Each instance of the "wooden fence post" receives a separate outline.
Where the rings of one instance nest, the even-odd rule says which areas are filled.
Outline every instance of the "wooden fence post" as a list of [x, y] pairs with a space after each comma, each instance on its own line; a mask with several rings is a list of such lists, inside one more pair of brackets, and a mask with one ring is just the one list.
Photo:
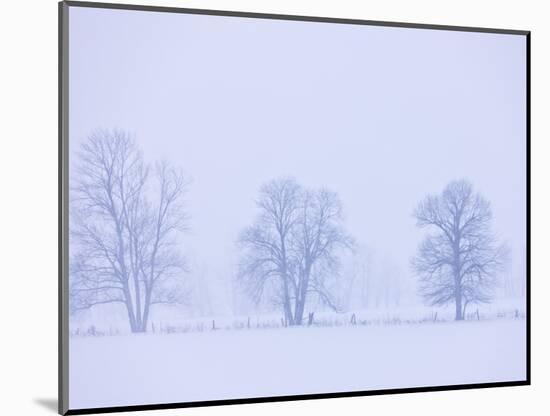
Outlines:
[[311, 326], [313, 324], [314, 316], [314, 312], [310, 312], [308, 318], [308, 326]]

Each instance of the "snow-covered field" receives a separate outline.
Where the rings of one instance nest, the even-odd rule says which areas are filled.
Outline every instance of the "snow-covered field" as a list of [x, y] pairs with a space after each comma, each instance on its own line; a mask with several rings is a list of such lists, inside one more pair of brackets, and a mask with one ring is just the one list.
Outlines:
[[[228, 315], [193, 317], [184, 311], [167, 307], [154, 309], [153, 314], [148, 326], [148, 331], [158, 333], [181, 333], [210, 331], [214, 322], [216, 329], [229, 330], [253, 328], [275, 328], [283, 326], [281, 320], [282, 316], [280, 312], [234, 316]], [[336, 313], [332, 311], [316, 311], [313, 326], [346, 326], [351, 324], [351, 317], [355, 314], [357, 325], [400, 325], [447, 321], [453, 321], [455, 316], [454, 304], [437, 308], [419, 305], [412, 306], [392, 307], [384, 308], [352, 309], [342, 313]], [[84, 336], [129, 334], [130, 330], [126, 311], [121, 307], [106, 307], [101, 310], [90, 310], [75, 316], [71, 316], [70, 325], [71, 336], [76, 337]], [[513, 298], [511, 299], [499, 299], [489, 304], [473, 305], [468, 308], [466, 314], [466, 320], [487, 320], [525, 318], [525, 298]], [[307, 322], [307, 312], [305, 316]]]
[[167, 335], [151, 334], [96, 337], [72, 337], [70, 341], [70, 408], [82, 408], [147, 404], [319, 393], [521, 380], [525, 379], [526, 336], [525, 319], [496, 319], [490, 320], [399, 325], [283, 328], [262, 330], [216, 331], [181, 333]]

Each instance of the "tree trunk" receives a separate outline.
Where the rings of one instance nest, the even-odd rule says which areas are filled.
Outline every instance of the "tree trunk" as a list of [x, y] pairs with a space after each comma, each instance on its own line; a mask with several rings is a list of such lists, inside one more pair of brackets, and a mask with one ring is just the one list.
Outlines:
[[454, 275], [454, 284], [455, 306], [455, 320], [459, 321], [464, 319], [463, 313], [462, 302], [461, 270], [462, 268], [460, 252], [460, 236], [458, 232], [459, 231], [455, 231], [455, 241], [453, 245], [454, 259], [454, 265], [453, 269]]
[[285, 327], [288, 325], [292, 326], [293, 324], [294, 326], [294, 320], [292, 314], [291, 308], [289, 302], [285, 299], [284, 307], [285, 319]]
[[127, 284], [123, 284], [123, 291], [125, 304], [127, 311], [130, 326], [131, 332], [138, 332], [136, 322], [131, 295]]
[[285, 317], [285, 319], [289, 325], [293, 325], [294, 321], [292, 314], [292, 311], [290, 303], [290, 298], [288, 292], [288, 283], [285, 276], [284, 278], [283, 276], [283, 282], [284, 294], [283, 305]]
[[303, 321], [306, 301], [307, 294], [307, 290], [309, 285], [309, 279], [311, 272], [311, 261], [306, 261], [307, 263], [300, 279], [300, 284], [298, 290], [295, 308], [295, 319], [296, 325], [301, 325]]
[[281, 260], [282, 266], [281, 275], [283, 282], [283, 288], [284, 292], [283, 295], [285, 319], [289, 325], [293, 326], [294, 322], [290, 302], [288, 277], [286, 251], [285, 237], [280, 227], [278, 227], [279, 237], [280, 235], [281, 253]]
[[135, 306], [136, 312], [135, 314], [136, 324], [139, 329], [139, 332], [144, 332], [143, 328], [146, 324], [142, 320], [141, 294], [140, 282], [138, 276], [134, 273], [134, 284], [135, 302]]
[[457, 289], [455, 292], [455, 308], [456, 306], [455, 320], [459, 321], [464, 319], [463, 315], [462, 302], [462, 296], [461, 291]]
[[141, 324], [143, 328], [142, 332], [146, 332], [149, 318], [149, 314], [151, 303], [152, 292], [152, 288], [150, 287], [146, 287], [145, 289], [146, 291], [144, 301], [143, 312], [143, 316], [141, 320]]
[[304, 309], [305, 305], [303, 300], [298, 300], [297, 298], [296, 303], [294, 320], [296, 325], [301, 325], [303, 320]]

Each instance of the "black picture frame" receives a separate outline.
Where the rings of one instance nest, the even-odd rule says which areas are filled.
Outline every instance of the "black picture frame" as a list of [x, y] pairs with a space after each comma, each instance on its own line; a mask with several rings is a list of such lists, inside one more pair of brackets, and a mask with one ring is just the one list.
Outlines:
[[[73, 1], [63, 1], [58, 3], [58, 125], [59, 131], [58, 144], [59, 148], [58, 159], [58, 306], [58, 414], [69, 415], [183, 408], [193, 407], [290, 401], [425, 392], [519, 386], [531, 385], [531, 155], [531, 100], [530, 96], [531, 84], [530, 70], [531, 60], [531, 31], [475, 27], [378, 21], [341, 18], [322, 17], [201, 9]], [[202, 15], [238, 17], [244, 18], [320, 22], [336, 24], [378, 26], [435, 30], [473, 32], [524, 36], [526, 44], [525, 64], [526, 68], [526, 170], [526, 348], [526, 380], [451, 385], [343, 392], [266, 397], [156, 404], [76, 409], [69, 409], [68, 372], [69, 315], [68, 282], [68, 167], [68, 70], [68, 32], [69, 18], [68, 11], [69, 7], [78, 7]]]

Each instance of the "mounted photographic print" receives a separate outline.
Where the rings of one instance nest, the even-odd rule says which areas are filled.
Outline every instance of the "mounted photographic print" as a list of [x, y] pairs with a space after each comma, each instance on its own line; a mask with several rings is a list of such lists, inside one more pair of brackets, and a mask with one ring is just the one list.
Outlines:
[[75, 2], [60, 2], [60, 413], [68, 414], [289, 400], [529, 384], [529, 32], [295, 16]]

